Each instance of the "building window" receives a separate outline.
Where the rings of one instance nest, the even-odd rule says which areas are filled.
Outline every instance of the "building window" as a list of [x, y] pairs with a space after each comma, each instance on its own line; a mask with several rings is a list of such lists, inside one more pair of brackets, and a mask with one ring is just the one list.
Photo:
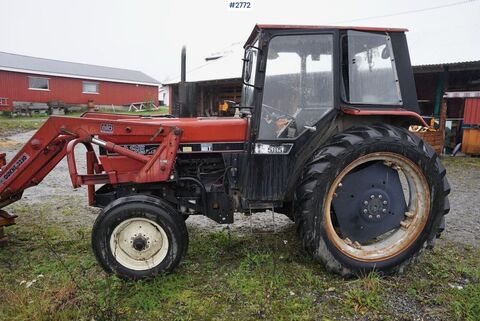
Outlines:
[[84, 81], [83, 84], [83, 93], [94, 94], [98, 94], [99, 92], [99, 83], [93, 82], [88, 82]]
[[34, 90], [49, 90], [49, 80], [48, 78], [36, 77], [28, 77], [28, 79], [29, 89]]

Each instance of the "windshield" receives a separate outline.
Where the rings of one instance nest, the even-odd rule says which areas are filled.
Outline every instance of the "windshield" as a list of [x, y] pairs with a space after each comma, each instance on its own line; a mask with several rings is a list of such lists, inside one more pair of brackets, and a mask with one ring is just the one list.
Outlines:
[[313, 130], [317, 122], [333, 108], [333, 71], [332, 62], [333, 36], [328, 34], [320, 35], [307, 35], [277, 36], [270, 41], [267, 60], [260, 125], [259, 139], [276, 139], [295, 138], [306, 130]]
[[376, 104], [401, 105], [402, 101], [398, 84], [398, 78], [395, 66], [395, 61], [389, 35], [365, 32], [353, 31], [348, 31], [347, 36], [342, 38], [342, 56], [343, 98], [346, 102], [364, 104]]

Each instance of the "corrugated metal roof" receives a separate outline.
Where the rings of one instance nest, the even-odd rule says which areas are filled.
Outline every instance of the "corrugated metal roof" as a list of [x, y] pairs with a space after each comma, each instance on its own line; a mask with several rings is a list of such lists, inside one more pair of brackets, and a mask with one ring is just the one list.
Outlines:
[[[203, 82], [232, 79], [241, 79], [242, 73], [242, 67], [243, 49], [240, 43], [231, 44], [231, 50], [218, 59], [208, 61], [204, 64], [190, 70], [187, 70], [186, 79], [187, 82]], [[180, 76], [176, 76], [162, 83], [165, 85], [176, 84], [180, 82]]]
[[18, 72], [75, 78], [99, 80], [126, 83], [153, 85], [157, 85], [160, 83], [153, 78], [139, 71], [117, 68], [70, 62], [48, 59], [34, 57], [3, 52], [0, 52], [0, 70], [14, 71]]
[[429, 64], [417, 65], [413, 66], [414, 73], [440, 72], [442, 72], [445, 67], [450, 71], [455, 71], [476, 70], [480, 70], [480, 60], [476, 60], [474, 61], [452, 62], [451, 63]]

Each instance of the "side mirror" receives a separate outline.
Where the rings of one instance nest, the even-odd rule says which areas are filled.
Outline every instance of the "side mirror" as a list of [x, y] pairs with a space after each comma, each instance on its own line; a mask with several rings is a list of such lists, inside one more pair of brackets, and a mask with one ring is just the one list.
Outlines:
[[252, 74], [253, 64], [253, 53], [251, 50], [247, 50], [245, 54], [244, 63], [245, 64], [244, 71], [244, 77], [243, 77], [245, 82], [249, 82], [251, 78]]
[[254, 85], [252, 77], [256, 71], [256, 67], [257, 61], [259, 54], [261, 57], [261, 49], [254, 46], [248, 46], [245, 50], [243, 61], [242, 80], [243, 84], [246, 86], [252, 87], [256, 89], [261, 90], [261, 88]]

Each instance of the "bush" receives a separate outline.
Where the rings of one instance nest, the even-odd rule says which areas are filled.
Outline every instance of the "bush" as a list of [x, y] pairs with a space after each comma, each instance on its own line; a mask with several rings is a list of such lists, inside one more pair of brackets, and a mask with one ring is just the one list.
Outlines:
[[3, 110], [1, 114], [3, 118], [4, 117], [12, 117], [12, 112], [7, 110]]

